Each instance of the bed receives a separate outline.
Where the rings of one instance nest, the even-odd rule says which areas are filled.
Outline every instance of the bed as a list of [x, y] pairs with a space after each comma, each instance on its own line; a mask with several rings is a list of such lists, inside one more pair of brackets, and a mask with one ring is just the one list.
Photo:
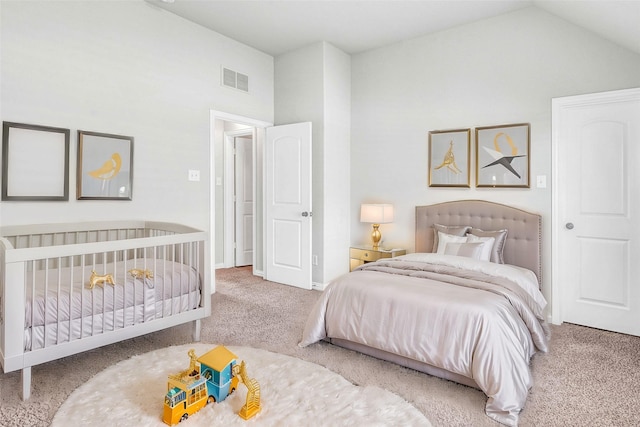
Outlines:
[[31, 367], [39, 364], [187, 322], [193, 322], [193, 338], [199, 341], [201, 319], [210, 315], [210, 281], [205, 259], [207, 237], [205, 232], [180, 224], [144, 221], [114, 221], [65, 224], [48, 224], [1, 227], [0, 236], [0, 360], [4, 372], [22, 370], [22, 396], [26, 401], [30, 397]]
[[547, 352], [549, 331], [544, 320], [545, 300], [541, 292], [541, 216], [509, 206], [478, 200], [465, 200], [416, 207], [415, 253], [365, 264], [331, 282], [309, 315], [300, 344], [304, 347], [322, 340], [481, 390], [487, 395], [485, 414], [504, 425], [516, 425], [533, 382], [529, 364], [531, 357], [538, 351]]

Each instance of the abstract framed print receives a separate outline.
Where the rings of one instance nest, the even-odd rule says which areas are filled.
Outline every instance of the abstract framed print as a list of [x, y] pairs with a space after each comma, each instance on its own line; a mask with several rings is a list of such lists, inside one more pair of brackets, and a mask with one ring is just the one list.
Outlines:
[[497, 187], [530, 188], [530, 125], [526, 123], [506, 125], [482, 127], [475, 128], [476, 150], [476, 187]]

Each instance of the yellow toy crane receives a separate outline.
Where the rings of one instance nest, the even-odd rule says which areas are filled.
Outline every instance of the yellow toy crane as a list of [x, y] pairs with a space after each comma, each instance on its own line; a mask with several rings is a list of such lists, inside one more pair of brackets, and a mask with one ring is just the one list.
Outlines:
[[252, 417], [261, 410], [260, 397], [260, 387], [258, 382], [254, 379], [248, 378], [246, 370], [246, 365], [243, 360], [240, 365], [234, 365], [234, 374], [239, 376], [242, 382], [244, 383], [248, 390], [245, 404], [237, 415], [246, 420]]

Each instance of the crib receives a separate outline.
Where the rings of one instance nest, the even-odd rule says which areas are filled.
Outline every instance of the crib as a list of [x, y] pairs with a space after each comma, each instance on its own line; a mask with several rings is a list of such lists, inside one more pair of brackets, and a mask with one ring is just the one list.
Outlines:
[[5, 373], [22, 370], [22, 399], [29, 399], [31, 387], [31, 367], [42, 363], [188, 322], [193, 322], [193, 339], [200, 340], [200, 320], [210, 315], [210, 270], [207, 266], [207, 233], [196, 229], [175, 223], [143, 221], [113, 221], [64, 224], [48, 224], [0, 227], [0, 362]]

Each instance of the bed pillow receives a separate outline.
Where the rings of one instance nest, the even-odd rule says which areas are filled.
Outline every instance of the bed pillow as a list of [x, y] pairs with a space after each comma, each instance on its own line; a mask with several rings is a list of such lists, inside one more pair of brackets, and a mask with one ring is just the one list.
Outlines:
[[468, 237], [463, 235], [464, 236], [460, 236], [444, 233], [438, 230], [438, 244], [437, 248], [435, 252], [439, 254], [444, 254], [447, 243], [466, 243]]
[[436, 253], [438, 251], [439, 243], [439, 239], [438, 232], [440, 232], [451, 235], [465, 237], [466, 233], [470, 231], [472, 227], [468, 226], [446, 226], [438, 224], [433, 224], [434, 236], [434, 243], [433, 247], [432, 252]]
[[495, 263], [504, 264], [503, 251], [507, 236], [507, 229], [491, 231], [486, 231], [476, 228], [472, 228], [467, 234], [479, 237], [492, 237], [496, 240], [494, 241], [493, 248], [490, 261]]
[[458, 243], [450, 242], [445, 245], [444, 254], [447, 255], [453, 255], [471, 258], [478, 260], [480, 260], [483, 252], [483, 246], [486, 244], [481, 242], [473, 243]]
[[467, 234], [467, 243], [481, 243], [482, 247], [482, 252], [479, 259], [485, 261], [491, 261], [491, 257], [492, 255], [495, 242], [495, 237], [479, 237], [471, 234]]

